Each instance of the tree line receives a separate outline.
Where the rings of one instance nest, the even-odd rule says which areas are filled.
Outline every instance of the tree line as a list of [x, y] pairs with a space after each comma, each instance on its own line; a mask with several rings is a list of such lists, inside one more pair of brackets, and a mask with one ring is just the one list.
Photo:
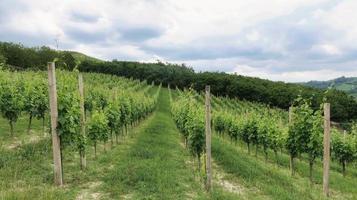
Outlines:
[[182, 89], [191, 87], [197, 91], [203, 91], [206, 85], [210, 85], [212, 94], [219, 96], [225, 96], [233, 98], [237, 97], [240, 99], [267, 104], [271, 106], [287, 109], [299, 95], [304, 98], [310, 98], [314, 109], [318, 109], [324, 97], [332, 106], [332, 120], [337, 121], [349, 121], [357, 118], [357, 103], [355, 99], [344, 92], [333, 89], [326, 91], [291, 83], [277, 82], [256, 78], [220, 72], [202, 72], [197, 73], [191, 68], [183, 64], [176, 64], [157, 62], [159, 63], [145, 63], [114, 60], [110, 62], [96, 62], [84, 61], [79, 66], [79, 71], [90, 72], [95, 72], [111, 74], [133, 78], [168, 85]]
[[45, 46], [28, 48], [20, 44], [0, 42], [0, 66], [11, 66], [18, 69], [46, 69], [47, 62], [55, 60], [58, 67], [64, 69], [71, 70], [77, 66], [80, 71], [89, 72], [95, 72], [115, 75], [144, 80], [158, 84], [169, 85], [183, 89], [191, 87], [198, 91], [203, 91], [206, 85], [211, 85], [211, 93], [218, 96], [238, 97], [240, 99], [267, 104], [271, 106], [287, 109], [299, 95], [305, 98], [311, 98], [312, 106], [314, 109], [318, 109], [323, 97], [327, 97], [327, 101], [331, 103], [332, 120], [340, 122], [357, 119], [357, 103], [355, 99], [344, 92], [331, 89], [325, 95], [325, 91], [297, 84], [277, 82], [256, 78], [220, 72], [200, 72], [196, 73], [192, 68], [182, 64], [176, 64], [159, 62], [155, 63], [146, 63], [127, 61], [119, 61], [115, 60], [106, 62], [100, 62], [93, 59], [80, 61], [75, 59], [71, 53], [66, 51], [56, 51]]
[[15, 69], [24, 70], [28, 69], [33, 70], [46, 70], [47, 62], [55, 61], [57, 68], [68, 70], [72, 70], [79, 64], [70, 52], [66, 51], [57, 51], [50, 48], [46, 46], [37, 47], [33, 47], [29, 48], [21, 44], [17, 44], [9, 42], [0, 42], [0, 65], [4, 68], [8, 67], [11, 69]]

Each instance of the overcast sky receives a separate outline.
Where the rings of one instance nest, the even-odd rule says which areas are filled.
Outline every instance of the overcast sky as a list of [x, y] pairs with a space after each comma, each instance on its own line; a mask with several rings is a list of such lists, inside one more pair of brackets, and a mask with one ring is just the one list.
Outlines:
[[351, 0], [188, 0], [34, 0], [0, 0], [0, 41], [20, 42], [30, 46], [44, 45], [55, 47], [55, 38], [59, 38], [59, 49], [79, 51], [98, 58], [109, 60], [116, 59], [121, 60], [154, 61], [158, 59], [171, 62], [185, 63], [191, 66], [197, 71], [220, 71], [289, 82], [332, 79], [341, 76], [357, 76], [357, 0]]

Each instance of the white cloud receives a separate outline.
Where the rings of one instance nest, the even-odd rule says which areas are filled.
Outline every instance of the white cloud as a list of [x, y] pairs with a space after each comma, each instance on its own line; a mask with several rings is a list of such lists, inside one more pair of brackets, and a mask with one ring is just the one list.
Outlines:
[[81, 51], [92, 56], [110, 60], [115, 58], [143, 61], [153, 61], [157, 59], [179, 63], [186, 62], [197, 70], [223, 71], [230, 72], [236, 71], [246, 75], [284, 81], [299, 81], [313, 79], [328, 79], [334, 76], [356, 74], [357, 54], [357, 24], [355, 20], [357, 16], [357, 1], [353, 0], [338, 1], [320, 0], [258, 0], [194, 0], [178, 0], [128, 1], [106, 0], [105, 2], [81, 0], [31, 0], [2, 0], [0, 4], [0, 40], [12, 41], [32, 45], [48, 45], [54, 47], [54, 38], [60, 38], [60, 48]]
[[251, 66], [245, 65], [238, 65], [229, 73], [233, 73], [246, 76], [257, 77], [276, 81], [293, 82], [304, 82], [312, 80], [330, 80], [342, 76], [357, 76], [357, 71], [348, 71], [326, 70], [310, 70], [302, 71], [280, 72], [275, 72], [273, 73], [267, 69], [255, 68]]
[[334, 45], [330, 44], [318, 44], [320, 45], [316, 45], [312, 46], [311, 51], [314, 52], [330, 55], [334, 56], [335, 55], [341, 55], [342, 53], [340, 49]]
[[249, 33], [246, 35], [246, 36], [248, 40], [252, 41], [256, 41], [260, 39], [261, 37], [258, 31], [253, 31]]
[[137, 46], [121, 44], [123, 45], [112, 45], [108, 46], [94, 45], [81, 44], [81, 45], [76, 46], [74, 50], [99, 58], [107, 60], [111, 60], [113, 58], [117, 58], [120, 60], [147, 60], [152, 59], [157, 57], [156, 55], [152, 55], [148, 54], [144, 51], [143, 51]]

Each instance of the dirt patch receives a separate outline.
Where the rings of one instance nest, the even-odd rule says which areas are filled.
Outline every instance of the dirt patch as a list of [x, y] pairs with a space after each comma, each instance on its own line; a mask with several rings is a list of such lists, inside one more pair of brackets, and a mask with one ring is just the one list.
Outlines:
[[241, 195], [244, 193], [245, 189], [243, 186], [236, 182], [228, 181], [225, 177], [229, 176], [226, 173], [219, 169], [219, 168], [214, 162], [213, 164], [214, 171], [213, 174], [213, 182], [214, 182], [219, 185], [224, 189], [232, 193], [238, 194]]
[[128, 200], [133, 199], [133, 195], [131, 194], [125, 194], [127, 195], [122, 195], [122, 198], [126, 200]]
[[184, 139], [180, 139], [180, 142], [179, 143], [182, 148], [187, 149], [187, 145], [185, 143]]
[[4, 145], [4, 148], [8, 150], [12, 150], [17, 148], [23, 145], [35, 143], [39, 141], [44, 138], [37, 135], [32, 134], [25, 137], [26, 138], [19, 139], [18, 137], [14, 137], [12, 142], [10, 144], [6, 145]]
[[192, 192], [188, 192], [190, 193], [186, 193], [187, 199], [197, 199], [197, 194]]
[[98, 181], [99, 182], [90, 182], [84, 185], [84, 189], [82, 189], [80, 193], [77, 195], [76, 200], [95, 200], [99, 199], [103, 196], [102, 193], [96, 192], [93, 191], [96, 190], [98, 186], [99, 186], [103, 183]]

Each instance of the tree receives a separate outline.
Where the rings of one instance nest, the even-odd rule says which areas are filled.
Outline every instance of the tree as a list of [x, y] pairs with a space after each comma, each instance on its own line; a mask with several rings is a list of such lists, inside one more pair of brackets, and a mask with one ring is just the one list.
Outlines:
[[201, 156], [204, 151], [205, 145], [205, 120], [203, 107], [200, 107], [200, 104], [196, 102], [192, 94], [192, 90], [183, 95], [173, 104], [172, 109], [172, 114], [177, 126], [180, 130], [180, 131], [184, 133], [184, 137], [187, 137], [187, 146], [191, 154], [198, 159], [198, 166], [200, 170], [201, 166]]
[[75, 59], [70, 52], [63, 52], [60, 58], [60, 59], [63, 63], [64, 65], [64, 69], [71, 71], [73, 71], [73, 70], [76, 66], [76, 61]]
[[4, 68], [6, 65], [6, 60], [7, 60], [5, 56], [1, 53], [1, 50], [0, 53], [0, 70]]
[[81, 132], [81, 122], [80, 103], [80, 99], [77, 84], [76, 77], [77, 77], [75, 73], [69, 74], [64, 74], [61, 70], [57, 73], [58, 75], [58, 79], [57, 85], [58, 89], [57, 93], [58, 99], [58, 124], [57, 128], [60, 139], [61, 149], [61, 158], [63, 151], [66, 147], [72, 147], [77, 150], [80, 156], [85, 151], [86, 143], [86, 138]]
[[292, 123], [289, 124], [289, 130], [288, 135], [287, 142], [286, 146], [290, 154], [292, 175], [294, 174], [294, 158], [296, 158], [298, 154], [307, 153], [309, 157], [309, 168], [310, 180], [312, 183], [312, 175], [314, 162], [316, 158], [322, 154], [323, 127], [322, 129], [323, 120], [321, 110], [314, 111], [309, 100], [300, 97], [295, 100], [294, 105], [292, 111]]
[[309, 158], [309, 172], [310, 182], [312, 182], [313, 168], [314, 163], [316, 158], [322, 155], [323, 149], [323, 120], [322, 111], [321, 113], [322, 106], [320, 110], [316, 110], [313, 114], [309, 116], [312, 124], [312, 128], [308, 131], [309, 136], [305, 139], [307, 139], [307, 144], [305, 148], [304, 152], [308, 154]]
[[310, 105], [307, 101], [300, 97], [294, 102], [295, 106], [293, 106], [291, 111], [292, 113], [292, 121], [289, 125], [289, 128], [287, 140], [286, 147], [290, 155], [290, 161], [291, 173], [293, 176], [295, 172], [294, 165], [294, 159], [301, 153], [306, 149], [306, 142], [309, 136], [309, 130], [312, 129], [312, 122], [309, 117], [313, 114], [313, 112], [310, 107]]
[[349, 134], [342, 135], [338, 130], [334, 129], [332, 129], [332, 153], [334, 158], [341, 164], [342, 168], [342, 173], [344, 177], [346, 174], [346, 166], [348, 163], [353, 161], [356, 157], [356, 151], [354, 142], [355, 140], [354, 136]]
[[225, 123], [226, 125], [223, 127], [227, 126], [228, 128], [228, 134], [231, 139], [231, 141], [237, 142], [238, 139], [242, 136], [243, 130], [242, 131], [243, 127], [242, 122], [238, 120], [234, 120], [233, 117], [228, 117], [230, 118], [226, 118]]
[[226, 126], [225, 128], [226, 121], [227, 119], [225, 117], [226, 113], [217, 113], [216, 117], [214, 117], [214, 121], [213, 123], [214, 129], [218, 134], [222, 136], [222, 134], [223, 136], [226, 130]]
[[[195, 73], [191, 68], [184, 65], [179, 65], [167, 63], [145, 63], [121, 61], [103, 62], [93, 62], [87, 61], [81, 63], [78, 68], [82, 71], [87, 72], [97, 72], [133, 78], [141, 80], [145, 79], [149, 82], [153, 81], [157, 84], [161, 83], [182, 89], [191, 87], [197, 91], [203, 91], [206, 85], [211, 85], [212, 94], [220, 96], [238, 97], [246, 100], [264, 103], [282, 108], [287, 109], [297, 96], [296, 91], [301, 91], [301, 96], [305, 98], [313, 96], [312, 100], [312, 108], [317, 109], [322, 102], [324, 94], [323, 90], [307, 87], [303, 85], [271, 81], [231, 74], [212, 72]], [[332, 106], [332, 120], [339, 121], [345, 121], [351, 119], [357, 119], [357, 110], [352, 108], [357, 107], [357, 103], [353, 98], [349, 97], [346, 93], [338, 91], [331, 91], [328, 96], [328, 100]]]
[[44, 81], [34, 79], [32, 82], [26, 83], [25, 88], [25, 92], [24, 111], [26, 111], [27, 112], [29, 116], [28, 133], [30, 132], [32, 120], [35, 116], [38, 119], [42, 119], [43, 124], [43, 128], [44, 130], [45, 122], [45, 114], [48, 108], [48, 102], [47, 87]]
[[98, 141], [106, 141], [108, 138], [109, 133], [108, 120], [106, 117], [104, 112], [99, 110], [95, 110], [92, 115], [91, 119], [88, 125], [88, 137], [92, 144], [93, 144], [95, 153], [95, 156], [96, 158], [97, 146]]
[[13, 124], [16, 122], [20, 115], [24, 105], [24, 100], [22, 92], [20, 85], [9, 81], [3, 81], [5, 82], [0, 82], [0, 109], [2, 116], [8, 120], [9, 122], [10, 128], [10, 132], [12, 136], [14, 135]]
[[113, 132], [115, 133], [116, 137], [116, 143], [118, 143], [118, 137], [120, 129], [122, 125], [120, 118], [121, 118], [121, 114], [119, 105], [117, 100], [115, 99], [113, 99], [109, 104], [107, 108], [105, 109], [105, 113], [108, 120], [108, 126], [110, 130], [111, 145], [113, 145]]
[[130, 124], [132, 116], [132, 107], [128, 98], [123, 96], [125, 94], [121, 95], [119, 99], [120, 111], [121, 115], [120, 116], [120, 121], [123, 126], [124, 126], [125, 130], [124, 129], [126, 135], [128, 132], [128, 125]]
[[198, 166], [200, 170], [201, 166], [200, 159], [205, 147], [205, 130], [204, 113], [203, 109], [193, 109], [198, 107], [195, 105], [191, 105], [187, 116], [188, 120], [187, 119], [186, 124], [188, 131], [188, 145], [189, 149], [192, 154], [193, 155], [197, 157], [198, 161]]

